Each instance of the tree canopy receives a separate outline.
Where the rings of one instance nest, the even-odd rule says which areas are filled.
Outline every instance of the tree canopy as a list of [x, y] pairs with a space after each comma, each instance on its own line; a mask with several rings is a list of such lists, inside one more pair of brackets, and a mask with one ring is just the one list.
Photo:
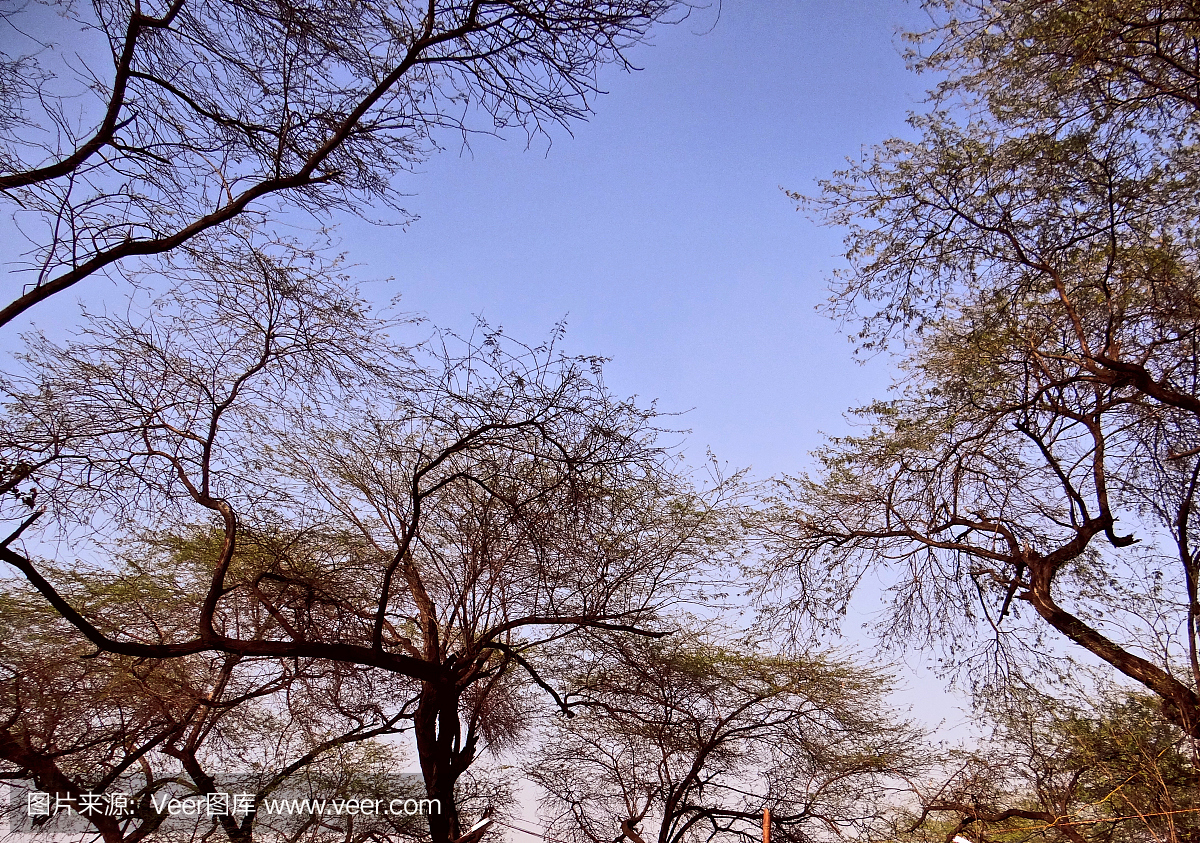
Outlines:
[[530, 769], [531, 779], [547, 791], [541, 805], [551, 818], [551, 832], [570, 842], [605, 843], [617, 831], [630, 843], [685, 843], [689, 841], [757, 841], [761, 835], [764, 807], [770, 810], [774, 838], [789, 841], [809, 841], [878, 833], [896, 775], [913, 770], [918, 732], [884, 713], [891, 678], [875, 670], [816, 651], [799, 658], [771, 654], [753, 641], [693, 632], [659, 640], [627, 640], [615, 661], [599, 653], [585, 663], [579, 691], [568, 700], [577, 715], [557, 723]]
[[376, 202], [388, 206], [391, 224], [405, 219], [394, 177], [428, 157], [448, 129], [465, 141], [471, 133], [518, 125], [532, 132], [586, 116], [599, 90], [595, 75], [602, 64], [626, 64], [626, 50], [644, 39], [653, 24], [686, 17], [687, 5], [670, 0], [553, 0], [535, 3], [464, 0], [299, 3], [288, 0], [171, 0], [155, 4], [98, 0], [94, 3], [17, 4], [2, 14], [10, 35], [0, 65], [0, 187], [26, 248], [5, 258], [16, 265], [0, 315], [1, 326], [36, 304], [97, 273], [129, 272], [141, 257], [165, 254], [206, 232], [220, 231], [248, 213], [259, 223], [288, 206], [322, 215], [338, 208], [369, 217]]
[[[1194, 512], [1200, 450], [1197, 336], [1198, 296], [1195, 70], [1200, 21], [1187, 3], [953, 1], [928, 3], [935, 26], [912, 37], [912, 65], [941, 75], [927, 111], [909, 120], [916, 137], [888, 140], [824, 183], [818, 197], [794, 196], [819, 219], [846, 228], [846, 269], [835, 278], [828, 310], [856, 325], [860, 352], [898, 354], [905, 376], [890, 398], [853, 411], [861, 430], [826, 441], [814, 472], [781, 481], [761, 524], [766, 575], [785, 593], [783, 613], [828, 619], [846, 610], [858, 583], [886, 571], [884, 635], [895, 645], [941, 644], [945, 671], [965, 680], [987, 706], [1032, 684], [1082, 677], [1095, 664], [1152, 696], [1166, 721], [1153, 727], [1200, 740], [1200, 561]], [[962, 821], [947, 840], [972, 823], [1022, 816], [1066, 817], [1072, 796], [1056, 806], [1036, 775], [1025, 795], [1043, 805], [945, 799]], [[1071, 840], [1078, 829], [1068, 825], [1053, 830]], [[1190, 839], [1181, 825], [1167, 839]]]
[[[973, 14], [972, 23], [948, 17], [925, 64], [952, 71], [939, 93], [964, 95], [963, 105], [912, 118], [921, 140], [887, 142], [863, 162], [836, 176], [810, 205], [830, 222], [847, 224], [850, 266], [834, 291], [833, 308], [844, 316], [863, 310], [864, 348], [905, 336], [909, 378], [898, 397], [863, 409], [870, 432], [831, 441], [822, 454], [822, 475], [786, 484], [782, 495], [796, 507], [772, 545], [811, 582], [805, 600], [824, 592], [835, 606], [845, 593], [821, 591], [819, 583], [830, 569], [857, 581], [858, 562], [906, 566], [894, 591], [899, 630], [939, 633], [974, 627], [992, 641], [991, 664], [1002, 673], [1015, 649], [1040, 650], [1038, 630], [1048, 628], [1158, 694], [1176, 723], [1198, 735], [1195, 529], [1191, 515], [1197, 467], [1196, 243], [1195, 163], [1189, 140], [1190, 112], [1168, 114], [1151, 100], [1082, 82], [1069, 90], [1087, 109], [1054, 109], [1038, 98], [1039, 85], [1068, 85], [1047, 70], [1024, 87], [1005, 88], [1005, 72], [1029, 50], [1056, 57], [1062, 44], [1046, 32], [1095, 6], [1109, 10], [1111, 25], [1124, 13], [1109, 4], [967, 4], [952, 9]], [[1150, 110], [1166, 122], [1159, 129], [1135, 119]], [[1112, 94], [1126, 111], [1087, 99]], [[1022, 604], [1040, 619], [1023, 630]], [[1098, 40], [1093, 66], [1110, 66]]]
[[[178, 0], [158, 8], [106, 3], [61, 6], [54, 27], [83, 27], [110, 68], [52, 38], [0, 61], [0, 184], [28, 246], [2, 324], [94, 273], [122, 273], [129, 305], [90, 311], [65, 341], [32, 334], [0, 379], [0, 559], [18, 574], [0, 583], [0, 773], [21, 787], [72, 798], [120, 787], [131, 795], [128, 814], [86, 819], [106, 843], [152, 839], [422, 840], [479, 843], [482, 816], [505, 820], [513, 789], [495, 770], [518, 765], [541, 789], [550, 832], [567, 843], [747, 843], [768, 807], [783, 842], [839, 838], [1194, 842], [1200, 715], [1200, 555], [1195, 506], [1200, 478], [1199, 17], [1188, 3], [1084, 0], [936, 0], [931, 30], [910, 37], [912, 66], [939, 75], [926, 112], [801, 201], [821, 221], [846, 228], [846, 269], [834, 279], [828, 312], [853, 324], [861, 353], [897, 355], [903, 376], [890, 397], [853, 411], [859, 429], [827, 440], [810, 473], [777, 479], [760, 498], [741, 473], [688, 468], [667, 417], [605, 385], [603, 358], [563, 354], [560, 325], [542, 345], [524, 345], [482, 322], [466, 339], [369, 306], [328, 251], [274, 236], [266, 222], [293, 207], [319, 216], [382, 207], [403, 223], [397, 179], [450, 136], [521, 126], [531, 133], [587, 115], [598, 70], [689, 7], [671, 0], [297, 4]], [[941, 646], [943, 671], [968, 686], [992, 735], [975, 747], [936, 752], [885, 709], [889, 673], [816, 646], [811, 622], [833, 628], [871, 578], [883, 580], [882, 640], [894, 648]], [[442, 808], [427, 815], [177, 816], [160, 807], [165, 796], [207, 796], [237, 786], [258, 807], [287, 794], [415, 795]], [[753, 592], [760, 622], [730, 629], [732, 603]], [[17, 29], [48, 9], [30, 4], [7, 15]]]
[[[531, 349], [487, 331], [474, 343], [443, 334], [428, 348], [388, 344], [389, 324], [370, 315], [350, 291], [276, 254], [255, 248], [237, 266], [204, 262], [176, 267], [172, 292], [125, 316], [89, 315], [77, 339], [63, 345], [32, 338], [24, 370], [9, 377], [4, 447], [13, 490], [9, 512], [32, 511], [0, 553], [97, 652], [145, 661], [227, 656], [238, 662], [329, 661], [351, 671], [375, 668], [409, 683], [389, 705], [406, 705], [428, 794], [444, 808], [428, 817], [434, 840], [457, 840], [455, 785], [482, 750], [508, 746], [530, 727], [531, 688], [562, 704], [562, 672], [553, 668], [584, 637], [622, 633], [661, 636], [674, 630], [673, 608], [694, 598], [721, 555], [731, 529], [720, 505], [735, 481], [697, 490], [659, 438], [654, 413], [610, 396], [600, 377], [600, 360], [563, 357], [551, 343]], [[128, 594], [134, 604], [76, 601], [60, 581], [64, 548], [81, 559], [69, 568]], [[181, 548], [203, 548], [185, 582], [167, 564]]]
[[1113, 843], [1143, 840], [1192, 841], [1197, 837], [1197, 773], [1190, 739], [1163, 718], [1153, 697], [1103, 684], [1098, 691], [1050, 695], [1025, 687], [984, 711], [991, 732], [971, 750], [951, 752], [944, 760], [944, 777], [923, 793], [920, 814], [905, 818], [902, 830], [920, 840], [946, 840], [965, 833], [978, 839], [1055, 840], [1065, 843]]

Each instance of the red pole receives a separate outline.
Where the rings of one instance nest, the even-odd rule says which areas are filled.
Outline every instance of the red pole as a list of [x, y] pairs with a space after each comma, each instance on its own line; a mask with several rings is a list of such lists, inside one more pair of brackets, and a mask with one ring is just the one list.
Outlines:
[[762, 826], [762, 837], [763, 843], [770, 843], [770, 812], [769, 808], [764, 808]]

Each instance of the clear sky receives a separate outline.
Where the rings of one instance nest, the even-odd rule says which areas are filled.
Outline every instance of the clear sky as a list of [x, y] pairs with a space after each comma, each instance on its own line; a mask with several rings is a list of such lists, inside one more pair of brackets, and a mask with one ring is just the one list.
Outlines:
[[[687, 411], [679, 425], [692, 429], [686, 444], [693, 458], [702, 460], [706, 447], [734, 467], [752, 466], [757, 477], [804, 470], [821, 433], [844, 431], [844, 410], [883, 395], [893, 373], [886, 358], [860, 367], [839, 327], [813, 309], [825, 299], [828, 275], [837, 265], [842, 233], [818, 227], [798, 212], [781, 188], [812, 192], [817, 181], [872, 144], [905, 132], [907, 112], [918, 109], [929, 81], [906, 71], [899, 32], [929, 22], [917, 5], [896, 0], [725, 0], [720, 10], [699, 11], [684, 25], [658, 29], [651, 45], [631, 53], [640, 73], [606, 72], [594, 118], [526, 148], [524, 136], [475, 139], [468, 153], [453, 146], [399, 184], [418, 220], [404, 232], [350, 221], [342, 225], [343, 245], [363, 276], [395, 280], [369, 288], [382, 302], [399, 292], [404, 309], [423, 313], [436, 325], [467, 331], [478, 313], [522, 342], [538, 342], [564, 315], [568, 320], [567, 350], [611, 357], [606, 379], [619, 394], [657, 400], [664, 411]], [[942, 683], [920, 668], [904, 677], [908, 688], [898, 699], [926, 722], [957, 718], [957, 700], [942, 693]], [[852, 618], [845, 629], [861, 648], [870, 647]]]
[[905, 71], [897, 29], [927, 20], [921, 10], [900, 0], [725, 0], [720, 10], [699, 10], [687, 24], [657, 29], [652, 44], [631, 53], [640, 73], [605, 72], [594, 119], [526, 149], [524, 136], [475, 139], [468, 153], [454, 145], [398, 184], [419, 219], [406, 232], [347, 221], [341, 229], [344, 246], [365, 277], [395, 277], [385, 288], [372, 287], [381, 300], [400, 292], [404, 309], [423, 313], [439, 326], [468, 330], [476, 313], [526, 343], [543, 339], [557, 319], [568, 318], [568, 350], [613, 357], [606, 376], [618, 393], [658, 399], [663, 410], [686, 411], [689, 450], [701, 458], [710, 446], [720, 459], [763, 476], [803, 468], [820, 432], [839, 429], [844, 408], [882, 393], [889, 377], [886, 361], [865, 367], [853, 363], [850, 343], [813, 307], [826, 297], [827, 274], [836, 265], [841, 233], [819, 228], [797, 212], [781, 188], [805, 191], [863, 147], [905, 130], [906, 112], [918, 107], [927, 81]]

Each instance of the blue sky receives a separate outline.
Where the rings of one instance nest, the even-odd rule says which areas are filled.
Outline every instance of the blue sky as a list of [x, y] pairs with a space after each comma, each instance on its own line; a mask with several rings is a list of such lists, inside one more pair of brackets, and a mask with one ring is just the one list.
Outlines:
[[363, 276], [396, 280], [367, 288], [381, 300], [400, 292], [405, 309], [423, 313], [439, 326], [468, 330], [476, 313], [522, 341], [537, 341], [564, 315], [569, 323], [568, 350], [612, 357], [606, 377], [617, 392], [657, 400], [664, 410], [685, 411], [689, 450], [699, 458], [709, 447], [723, 460], [761, 476], [803, 469], [820, 432], [839, 429], [845, 408], [883, 393], [889, 374], [886, 361], [863, 367], [852, 362], [850, 345], [827, 318], [815, 313], [840, 244], [841, 233], [818, 228], [797, 211], [780, 187], [805, 191], [865, 146], [904, 131], [907, 111], [918, 107], [927, 81], [905, 71], [896, 30], [926, 20], [920, 9], [899, 0], [726, 0], [720, 9], [699, 10], [687, 24], [657, 29], [651, 46], [635, 49], [631, 58], [644, 70], [628, 75], [612, 67], [603, 77], [595, 118], [526, 147], [525, 136], [480, 137], [461, 155], [457, 143], [397, 185], [419, 219], [404, 232], [347, 220], [341, 225], [343, 244]]
[[[819, 228], [795, 210], [782, 188], [813, 192], [815, 183], [865, 147], [906, 130], [905, 115], [919, 106], [927, 81], [906, 71], [897, 32], [927, 21], [918, 5], [900, 0], [716, 0], [682, 25], [661, 27], [629, 56], [641, 72], [605, 68], [594, 118], [527, 143], [524, 134], [474, 137], [470, 150], [460, 151], [461, 138], [443, 137], [447, 149], [395, 183], [417, 220], [406, 229], [373, 226], [352, 216], [339, 217], [338, 234], [360, 280], [391, 278], [365, 287], [381, 304], [399, 293], [404, 309], [426, 315], [434, 325], [469, 331], [477, 313], [525, 342], [538, 342], [565, 316], [569, 351], [612, 357], [607, 380], [618, 393], [657, 401], [666, 411], [687, 411], [678, 424], [692, 430], [686, 445], [695, 458], [710, 447], [720, 459], [763, 476], [803, 470], [821, 432], [841, 429], [844, 409], [884, 393], [890, 374], [886, 359], [859, 367], [837, 326], [814, 311], [837, 264], [841, 233]], [[119, 286], [96, 279], [30, 311], [29, 320], [52, 335], [78, 322], [78, 300], [111, 301]], [[0, 239], [9, 255], [27, 248], [5, 221]], [[79, 40], [78, 50], [99, 49], [98, 42]], [[0, 346], [12, 347], [15, 331]]]
[[[568, 351], [612, 357], [606, 378], [615, 390], [681, 413], [692, 457], [702, 458], [707, 448], [736, 468], [752, 466], [757, 477], [802, 470], [822, 431], [838, 431], [845, 408], [882, 394], [890, 377], [887, 360], [859, 367], [837, 326], [813, 310], [826, 296], [827, 276], [836, 265], [841, 233], [819, 228], [795, 210], [782, 188], [805, 191], [864, 147], [906, 130], [905, 114], [919, 105], [927, 81], [908, 73], [900, 56], [899, 29], [921, 26], [926, 19], [919, 7], [903, 0], [725, 0], [677, 26], [661, 27], [629, 56], [641, 72], [605, 68], [594, 118], [527, 143], [524, 134], [475, 137], [465, 152], [458, 137], [442, 138], [447, 148], [395, 184], [418, 219], [406, 229], [374, 226], [350, 215], [336, 218], [342, 246], [370, 296], [383, 303], [399, 293], [403, 309], [426, 315], [434, 325], [469, 331], [477, 313], [523, 342], [538, 342], [565, 316]], [[121, 285], [95, 280], [30, 311], [29, 320], [52, 335], [78, 323], [78, 301], [111, 301]], [[27, 248], [5, 221], [0, 239], [9, 255]], [[79, 41], [78, 50], [100, 49], [99, 42]], [[14, 347], [15, 332], [8, 332], [0, 347]]]

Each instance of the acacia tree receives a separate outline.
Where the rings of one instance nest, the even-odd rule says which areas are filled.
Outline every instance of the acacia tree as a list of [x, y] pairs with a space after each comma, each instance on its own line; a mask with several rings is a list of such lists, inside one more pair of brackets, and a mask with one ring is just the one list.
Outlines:
[[[9, 379], [4, 443], [20, 510], [39, 509], [5, 540], [0, 555], [100, 652], [137, 659], [170, 660], [222, 653], [242, 659], [311, 659], [384, 671], [414, 682], [413, 733], [428, 795], [444, 807], [428, 819], [435, 843], [461, 837], [454, 787], [483, 749], [509, 746], [530, 723], [532, 686], [562, 701], [561, 674], [550, 673], [583, 633], [663, 635], [673, 629], [669, 611], [699, 586], [730, 532], [718, 504], [731, 482], [702, 495], [678, 469], [675, 456], [658, 444], [653, 412], [613, 399], [599, 379], [600, 360], [559, 357], [552, 346], [524, 349], [491, 332], [456, 355], [450, 336], [434, 354], [397, 347], [387, 342], [388, 323], [371, 318], [357, 299], [323, 280], [324, 273], [260, 248], [249, 249], [233, 268], [206, 252], [173, 270], [175, 288], [134, 319], [93, 314], [77, 339], [62, 346], [33, 337], [24, 374]], [[152, 561], [161, 535], [185, 538], [197, 531], [214, 535], [214, 551], [186, 598], [148, 607], [145, 623], [133, 629], [124, 613], [72, 600], [38, 558], [56, 543], [102, 566], [114, 565], [114, 541], [126, 542]], [[250, 536], [260, 549], [252, 566], [238, 561]], [[147, 563], [141, 582], [155, 584], [156, 570]]]
[[[1152, 92], [1149, 67], [1166, 67], [1165, 51], [1132, 60], [1128, 40], [1154, 36], [1150, 19], [1174, 32], [1161, 49], [1184, 49], [1195, 24], [1172, 5], [1063, 2], [955, 4], [923, 66], [951, 71], [939, 94], [963, 96], [964, 125], [948, 110], [912, 118], [921, 140], [891, 140], [828, 183], [811, 206], [829, 222], [847, 225], [849, 269], [837, 281], [831, 308], [841, 317], [863, 316], [860, 341], [871, 350], [899, 337], [908, 343], [908, 378], [896, 399], [864, 408], [868, 432], [831, 441], [821, 454], [821, 473], [784, 484], [767, 538], [778, 570], [798, 571], [804, 586], [794, 607], [837, 609], [868, 566], [896, 571], [890, 620], [896, 638], [950, 639], [952, 665], [970, 664], [972, 679], [1002, 677], [1026, 657], [1061, 666], [1043, 636], [1050, 631], [1158, 695], [1167, 716], [1187, 733], [1200, 737], [1196, 531], [1193, 512], [1197, 466], [1197, 208], [1191, 111]], [[1075, 42], [1066, 37], [1070, 22], [1090, 16]], [[1005, 88], [1020, 66], [1028, 79]]]
[[467, 134], [519, 124], [531, 132], [586, 116], [597, 91], [596, 73], [607, 62], [630, 67], [624, 55], [657, 22], [686, 15], [686, 6], [671, 0], [541, 0], [534, 3], [482, 0], [335, 2], [308, 3], [286, 0], [166, 0], [156, 3], [97, 0], [91, 3], [20, 4], [3, 13], [7, 50], [0, 57], [0, 187], [13, 212], [13, 229], [26, 239], [27, 250], [6, 257], [18, 266], [0, 313], [1, 326], [35, 304], [97, 273], [128, 270], [129, 259], [166, 253], [208, 231], [219, 230], [249, 212], [260, 218], [287, 204], [318, 213], [344, 208], [360, 215], [372, 200], [400, 209], [393, 178], [430, 154], [443, 128]]
[[[765, 539], [773, 569], [800, 579], [793, 609], [840, 612], [867, 568], [895, 570], [887, 632], [896, 643], [949, 638], [953, 657], [982, 686], [1002, 682], [1017, 661], [1032, 659], [1053, 670], [1058, 654], [1043, 641], [1048, 628], [1160, 696], [1169, 717], [1194, 736], [1200, 723], [1195, 690], [1196, 633], [1194, 527], [1188, 517], [1195, 497], [1195, 457], [1167, 459], [1167, 454], [1195, 436], [1195, 421], [1146, 406], [1133, 390], [1082, 383], [1050, 356], [1031, 359], [1006, 320], [987, 320], [979, 309], [965, 308], [963, 320], [928, 337], [912, 367], [914, 379], [902, 397], [863, 409], [872, 426], [865, 434], [838, 438], [818, 453], [823, 473], [782, 483]], [[1070, 336], [1070, 324], [1042, 323], [1044, 349]]]
[[[272, 811], [266, 800], [293, 798], [317, 787], [321, 798], [381, 798], [386, 803], [400, 794], [417, 795], [418, 780], [396, 774], [402, 763], [395, 746], [379, 742], [411, 726], [413, 687], [388, 674], [330, 662], [241, 658], [230, 654], [201, 654], [177, 660], [137, 660], [98, 652], [22, 581], [8, 581], [3, 594], [0, 703], [0, 770], [14, 792], [4, 811], [13, 831], [60, 833], [92, 831], [108, 843], [154, 840], [198, 840], [217, 832], [236, 843], [269, 836], [314, 840], [365, 834], [379, 840], [422, 838], [421, 817], [382, 813], [359, 817]], [[150, 619], [168, 624], [181, 618], [155, 607], [193, 602], [195, 567], [205, 556], [180, 545], [170, 559], [162, 559], [153, 584], [129, 565], [120, 570], [57, 571], [63, 590], [79, 605], [123, 614], [128, 635], [144, 634]], [[36, 792], [47, 794], [53, 810], [29, 813], [28, 798]], [[206, 798], [222, 810], [195, 809]], [[184, 814], [170, 800], [183, 799], [190, 809]]]
[[1198, 774], [1189, 737], [1161, 717], [1153, 697], [1104, 685], [1064, 699], [1025, 688], [990, 706], [985, 721], [993, 733], [970, 751], [958, 750], [945, 759], [952, 772], [921, 794], [922, 809], [917, 816], [905, 818], [910, 839], [947, 841], [964, 834], [975, 840], [1048, 840], [1069, 843], [1117, 843], [1150, 839], [1178, 843], [1198, 839], [1196, 801]]
[[936, 24], [930, 31], [910, 36], [919, 47], [911, 53], [916, 69], [946, 71], [949, 75], [938, 91], [949, 96], [966, 91], [980, 98], [992, 113], [1010, 122], [1044, 126], [1047, 121], [1108, 121], [1119, 115], [1134, 116], [1143, 128], [1178, 129], [1181, 125], [1194, 126], [1200, 103], [1197, 86], [1200, 76], [1200, 54], [1195, 37], [1200, 20], [1192, 3], [1158, 0], [1118, 3], [1107, 0], [1078, 0], [1045, 3], [1038, 0], [933, 0], [924, 5], [934, 13]]
[[[598, 361], [563, 359], [552, 347], [517, 350], [495, 335], [414, 360], [354, 296], [323, 284], [319, 257], [251, 241], [272, 213], [290, 205], [320, 215], [382, 203], [406, 220], [393, 179], [434, 151], [444, 130], [462, 135], [520, 125], [531, 133], [587, 115], [603, 64], [619, 63], [654, 23], [687, 15], [674, 0], [310, 4], [173, 0], [156, 6], [101, 0], [92, 4], [27, 5], [4, 13], [14, 51], [0, 56], [0, 189], [13, 204], [12, 229], [28, 241], [0, 325], [91, 275], [161, 270], [177, 282], [141, 322], [94, 315], [76, 341], [60, 347], [34, 337], [24, 369], [7, 378], [0, 484], [14, 526], [0, 553], [105, 658], [151, 664], [225, 659], [238, 665], [310, 660], [352, 671], [383, 671], [415, 684], [414, 730], [429, 794], [448, 809], [429, 818], [435, 841], [461, 836], [454, 790], [483, 748], [508, 746], [528, 723], [530, 706], [519, 701], [531, 683], [555, 695], [553, 675], [542, 674], [580, 629], [665, 633], [664, 611], [690, 587], [688, 567], [723, 540], [711, 510], [656, 441], [652, 414], [611, 398], [599, 380]], [[165, 536], [185, 542], [214, 531], [220, 538], [203, 580], [135, 625], [117, 605], [88, 602], [64, 586], [71, 566], [46, 559], [66, 552], [125, 577], [130, 555], [114, 556], [115, 542], [156, 559]], [[251, 540], [274, 548], [269, 564], [243, 565], [238, 550]], [[153, 570], [135, 580], [156, 589]]]
[[567, 841], [650, 843], [759, 839], [764, 808], [771, 809], [772, 835], [782, 840], [806, 841], [872, 831], [880, 823], [888, 783], [916, 766], [915, 732], [887, 718], [882, 700], [890, 685], [882, 673], [820, 654], [795, 659], [765, 654], [749, 640], [721, 644], [704, 635], [676, 636], [666, 640], [627, 641], [615, 650], [586, 649], [581, 690], [567, 699], [575, 717], [558, 721], [527, 774], [547, 791], [541, 806], [551, 818], [551, 833]]

